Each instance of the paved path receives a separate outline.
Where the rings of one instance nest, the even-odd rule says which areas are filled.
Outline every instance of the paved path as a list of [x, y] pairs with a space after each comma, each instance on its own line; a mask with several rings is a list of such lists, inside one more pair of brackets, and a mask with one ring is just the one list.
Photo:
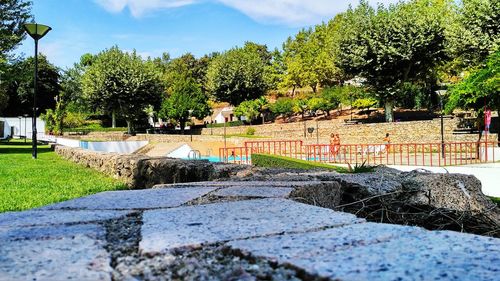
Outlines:
[[[252, 264], [251, 269], [259, 268], [257, 259], [267, 261], [275, 268], [283, 267], [296, 273], [294, 280], [309, 280], [320, 277], [343, 280], [500, 280], [500, 239], [447, 231], [429, 231], [416, 227], [369, 223], [350, 214], [298, 203], [287, 198], [295, 187], [319, 184], [314, 182], [209, 182], [160, 186], [152, 190], [106, 192], [29, 211], [0, 214], [0, 280], [112, 280], [147, 280], [162, 270], [156, 264], [175, 259], [181, 249], [197, 249], [214, 245], [228, 247], [231, 263]], [[221, 258], [207, 262], [208, 266], [220, 269], [224, 265], [215, 265]], [[254, 280], [248, 273], [240, 279]], [[193, 267], [192, 258], [185, 268]]]

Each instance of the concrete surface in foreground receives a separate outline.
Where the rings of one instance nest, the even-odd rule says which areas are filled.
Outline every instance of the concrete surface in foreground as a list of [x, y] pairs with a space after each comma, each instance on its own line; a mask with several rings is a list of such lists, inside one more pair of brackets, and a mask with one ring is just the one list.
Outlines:
[[[163, 186], [164, 189], [156, 189], [137, 191], [106, 192], [29, 211], [0, 214], [0, 280], [111, 280], [113, 271], [112, 258], [108, 245], [111, 229], [106, 227], [110, 221], [120, 221], [133, 214], [141, 217], [139, 255], [161, 254], [176, 248], [198, 246], [204, 244], [223, 243], [249, 256], [259, 257], [302, 270], [312, 276], [344, 280], [498, 280], [500, 273], [500, 239], [447, 231], [429, 231], [416, 227], [369, 223], [352, 215], [300, 203], [287, 199], [289, 191], [283, 188], [300, 185], [296, 182], [277, 184], [262, 182], [253, 182], [245, 184], [233, 183], [201, 183]], [[225, 197], [230, 201], [195, 205], [191, 203], [208, 196]]]

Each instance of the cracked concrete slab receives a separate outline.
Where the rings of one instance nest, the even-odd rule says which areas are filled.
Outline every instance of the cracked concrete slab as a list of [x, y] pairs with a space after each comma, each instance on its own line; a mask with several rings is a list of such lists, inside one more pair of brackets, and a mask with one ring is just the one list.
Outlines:
[[103, 221], [111, 219], [120, 218], [130, 213], [126, 211], [104, 211], [78, 210], [40, 210], [25, 211], [23, 212], [9, 212], [0, 214], [0, 228], [35, 226], [65, 224], [88, 223]]
[[12, 241], [0, 244], [0, 280], [4, 281], [27, 280], [35, 280], [39, 281], [48, 280], [111, 280], [111, 271], [109, 255], [104, 248], [103, 242], [96, 240], [84, 235], [78, 235], [73, 237], [51, 240], [24, 240]]
[[231, 202], [193, 206], [163, 210], [154, 210], [143, 212], [142, 239], [139, 249], [143, 252], [160, 252], [179, 247], [219, 242], [280, 233], [310, 231], [310, 230], [365, 222], [351, 214], [337, 212], [327, 209], [307, 205], [284, 199], [270, 198], [265, 199]]
[[500, 239], [448, 231], [434, 232], [415, 227], [382, 224], [366, 223], [307, 233], [285, 235], [237, 241], [227, 243], [232, 247], [254, 255], [293, 265], [314, 274], [318, 274], [323, 277], [342, 280], [498, 280], [498, 275], [500, 271]]
[[215, 187], [197, 187], [195, 188], [163, 189], [129, 190], [130, 191], [112, 191], [104, 192], [88, 196], [47, 206], [41, 209], [75, 209], [98, 210], [122, 210], [145, 209], [168, 208], [179, 206], [187, 202], [202, 196], [216, 189]]
[[257, 186], [229, 186], [231, 187], [223, 188], [219, 189], [210, 194], [223, 197], [246, 197], [269, 198], [274, 198], [272, 197], [281, 198], [287, 198], [294, 189], [295, 188], [279, 187]]

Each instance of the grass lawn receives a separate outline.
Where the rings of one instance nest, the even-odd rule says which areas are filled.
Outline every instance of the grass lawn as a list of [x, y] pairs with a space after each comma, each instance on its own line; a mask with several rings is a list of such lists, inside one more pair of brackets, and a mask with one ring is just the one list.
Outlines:
[[20, 211], [49, 204], [96, 193], [102, 191], [123, 189], [127, 188], [122, 182], [115, 180], [89, 168], [83, 167], [63, 159], [58, 156], [45, 145], [38, 146], [38, 160], [33, 160], [31, 156], [31, 144], [17, 141], [12, 141], [8, 143], [0, 143], [0, 212], [11, 211]]

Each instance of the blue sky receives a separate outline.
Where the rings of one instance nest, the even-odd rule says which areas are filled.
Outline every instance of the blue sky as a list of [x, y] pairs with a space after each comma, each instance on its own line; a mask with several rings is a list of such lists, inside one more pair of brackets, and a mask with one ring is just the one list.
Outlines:
[[[240, 46], [246, 41], [251, 41], [266, 45], [271, 48], [280, 47], [286, 38], [295, 34], [299, 29], [326, 21], [339, 12], [346, 10], [349, 4], [357, 4], [358, 0], [33, 0], [33, 13], [37, 22], [51, 26], [53, 30], [40, 41], [40, 51], [48, 56], [49, 60], [56, 65], [63, 68], [71, 66], [84, 53], [96, 53], [117, 44], [121, 49], [129, 51], [135, 49], [143, 56], [159, 56], [164, 52], [169, 52], [173, 58], [189, 52], [198, 57], [214, 51], [223, 51], [235, 46]], [[33, 51], [33, 40], [29, 36], [15, 52], [31, 55]], [[397, 2], [393, 0], [374, 0], [370, 3], [382, 2]]]

